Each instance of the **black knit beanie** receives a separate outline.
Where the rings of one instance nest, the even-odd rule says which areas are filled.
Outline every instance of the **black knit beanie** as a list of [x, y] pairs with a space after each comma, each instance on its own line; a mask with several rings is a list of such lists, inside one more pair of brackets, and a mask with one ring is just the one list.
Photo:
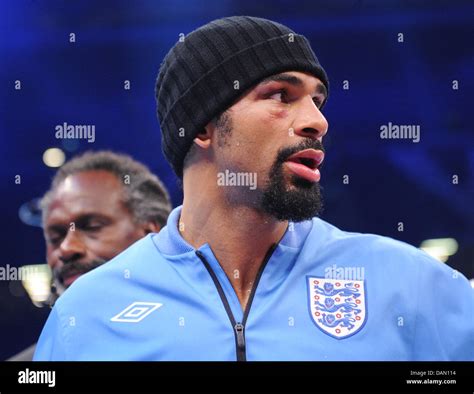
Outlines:
[[196, 136], [214, 117], [223, 112], [241, 95], [248, 89], [271, 75], [286, 71], [301, 71], [313, 74], [329, 89], [327, 76], [305, 37], [295, 33], [284, 25], [269, 20], [247, 16], [235, 16], [215, 20], [195, 30], [176, 43], [166, 56], [160, 68], [156, 84], [157, 109], [162, 135], [162, 150], [178, 177], [183, 178], [183, 161]]

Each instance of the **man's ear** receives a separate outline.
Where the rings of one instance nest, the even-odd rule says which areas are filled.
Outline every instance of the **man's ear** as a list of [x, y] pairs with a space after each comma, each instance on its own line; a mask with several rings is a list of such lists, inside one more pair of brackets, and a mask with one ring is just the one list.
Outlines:
[[215, 126], [214, 121], [211, 120], [198, 134], [194, 139], [193, 142], [201, 148], [206, 149], [210, 147], [212, 141], [212, 137], [215, 131]]

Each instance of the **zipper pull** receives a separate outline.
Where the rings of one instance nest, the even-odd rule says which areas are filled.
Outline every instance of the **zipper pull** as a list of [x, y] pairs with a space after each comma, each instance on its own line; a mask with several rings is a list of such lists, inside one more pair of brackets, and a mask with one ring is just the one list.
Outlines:
[[244, 332], [244, 327], [241, 323], [237, 323], [234, 327], [237, 334], [237, 344], [240, 349], [246, 348], [245, 347], [245, 343]]

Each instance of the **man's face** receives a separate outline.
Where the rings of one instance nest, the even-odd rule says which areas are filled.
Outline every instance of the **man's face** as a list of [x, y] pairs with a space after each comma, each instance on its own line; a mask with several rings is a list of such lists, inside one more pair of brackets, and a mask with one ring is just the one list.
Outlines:
[[213, 142], [217, 167], [219, 172], [250, 173], [257, 175], [257, 190], [247, 190], [240, 188], [229, 188], [225, 191], [230, 202], [236, 198], [235, 190], [239, 190], [237, 198], [241, 201], [243, 195], [246, 202], [280, 220], [302, 221], [316, 216], [322, 206], [319, 184], [320, 174], [318, 169], [324, 156], [322, 142], [322, 137], [327, 133], [328, 123], [319, 108], [327, 96], [326, 89], [320, 80], [311, 75], [300, 72], [285, 72], [266, 79], [249, 91], [225, 113], [216, 127], [217, 137]]
[[94, 171], [82, 172], [69, 176], [59, 185], [54, 193], [44, 224], [44, 230], [47, 247], [47, 261], [53, 272], [54, 282], [59, 294], [81, 275], [111, 259], [137, 240], [145, 235], [143, 228], [137, 224], [123, 202], [123, 191], [122, 186], [116, 176], [106, 171]]

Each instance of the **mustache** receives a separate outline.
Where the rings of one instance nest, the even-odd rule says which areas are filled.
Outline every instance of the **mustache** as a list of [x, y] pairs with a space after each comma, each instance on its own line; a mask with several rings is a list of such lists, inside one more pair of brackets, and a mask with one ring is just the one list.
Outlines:
[[53, 273], [55, 278], [61, 283], [63, 283], [65, 278], [75, 275], [82, 275], [104, 264], [107, 261], [103, 259], [97, 259], [90, 261], [86, 262], [70, 261], [64, 261], [64, 265], [59, 268], [55, 269]]
[[[277, 156], [275, 161], [275, 165], [282, 165], [289, 157], [298, 152], [307, 149], [322, 150], [325, 154], [325, 150], [322, 144], [319, 140], [309, 139], [305, 139], [298, 144], [294, 146], [283, 148], [278, 151]], [[322, 165], [324, 162], [320, 164]]]

